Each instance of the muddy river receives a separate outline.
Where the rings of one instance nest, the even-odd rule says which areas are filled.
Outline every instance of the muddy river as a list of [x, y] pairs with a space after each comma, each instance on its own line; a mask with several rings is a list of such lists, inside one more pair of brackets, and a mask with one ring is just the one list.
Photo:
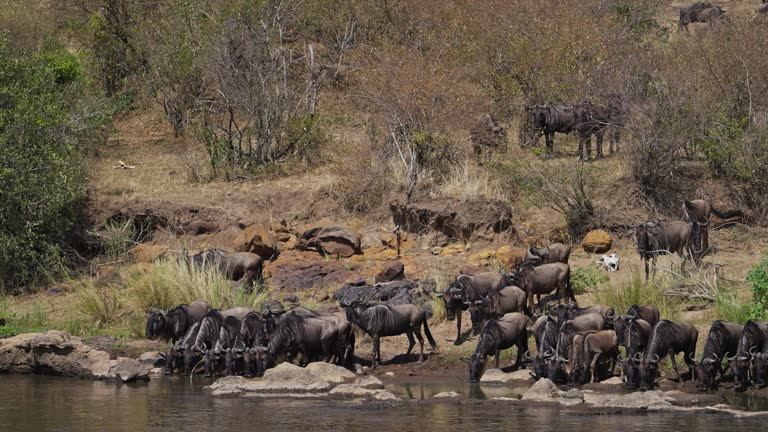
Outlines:
[[[394, 405], [362, 405], [336, 400], [260, 400], [247, 398], [229, 399], [214, 399], [201, 388], [209, 382], [201, 379], [194, 384], [182, 379], [163, 379], [144, 384], [123, 385], [53, 377], [0, 375], [0, 431], [137, 431], [152, 430], [175, 431], [251, 430], [264, 431], [391, 431], [489, 431], [504, 430], [539, 431], [651, 431], [655, 430], [688, 431], [746, 431], [763, 430], [767, 419], [758, 417], [742, 419], [720, 414], [680, 414], [584, 415], [555, 408], [526, 407], [503, 401], [481, 400], [496, 397], [518, 397], [525, 388], [471, 386], [461, 382], [427, 383], [404, 383], [387, 387], [403, 398], [426, 399], [441, 391], [457, 391], [471, 401], [463, 403], [427, 403], [405, 402]], [[740, 400], [733, 403], [749, 405], [750, 400]], [[764, 408], [753, 404], [752, 409]]]

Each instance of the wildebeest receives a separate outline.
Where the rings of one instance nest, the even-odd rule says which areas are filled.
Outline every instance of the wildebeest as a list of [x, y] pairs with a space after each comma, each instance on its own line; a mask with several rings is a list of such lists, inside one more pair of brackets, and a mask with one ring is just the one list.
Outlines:
[[681, 8], [679, 14], [679, 29], [688, 29], [688, 24], [695, 23], [713, 23], [725, 19], [725, 12], [721, 7], [713, 5], [707, 2], [697, 2], [689, 6]]
[[555, 133], [568, 134], [575, 130], [580, 121], [579, 115], [573, 106], [563, 105], [548, 104], [546, 105], [525, 106], [525, 115], [521, 130], [521, 146], [525, 146], [538, 141], [538, 138], [542, 133], [545, 137], [547, 153], [553, 154], [554, 137]]
[[619, 352], [616, 334], [613, 330], [600, 330], [602, 331], [588, 332], [574, 336], [572, 350], [572, 354], [569, 356], [571, 365], [570, 380], [572, 385], [578, 385], [593, 382], [599, 382], [599, 377], [597, 371], [598, 361], [602, 355], [608, 356], [611, 360], [611, 369], [608, 375], [612, 375]]
[[[185, 370], [185, 354], [188, 350], [191, 351], [196, 339], [200, 326], [201, 322], [195, 322], [188, 330], [184, 337], [170, 346], [168, 352], [164, 357], [166, 362], [165, 369], [165, 374], [173, 374], [176, 369]], [[190, 357], [190, 364], [192, 360]]]
[[266, 331], [264, 317], [252, 311], [244, 317], [241, 321], [240, 329], [231, 350], [226, 353], [225, 360], [226, 373], [229, 375], [235, 375], [242, 371], [247, 375], [255, 374], [244, 364], [244, 357], [246, 350], [262, 346], [263, 347], [267, 346], [269, 341], [268, 335]]
[[641, 319], [648, 323], [653, 328], [660, 319], [660, 313], [657, 307], [649, 305], [631, 305], [625, 314], [617, 317], [607, 317], [608, 321], [613, 321], [615, 330], [619, 339], [619, 344], [626, 347], [624, 338], [623, 337], [625, 327], [630, 320], [635, 319]]
[[640, 387], [640, 372], [639, 368], [642, 360], [642, 356], [648, 344], [652, 331], [652, 326], [646, 321], [640, 318], [631, 318], [626, 321], [626, 325], [620, 334], [617, 329], [617, 343], [620, 336], [625, 341], [626, 355], [626, 359], [618, 358], [622, 365], [622, 372], [626, 388], [633, 389]]
[[240, 320], [253, 310], [246, 307], [236, 307], [221, 311], [216, 309], [209, 311], [202, 319], [194, 342], [191, 346], [184, 349], [184, 371], [191, 371], [195, 360], [206, 355], [206, 353], [214, 348], [219, 336], [221, 327], [226, 317], [233, 317]]
[[508, 286], [499, 291], [492, 290], [480, 299], [474, 301], [470, 308], [470, 314], [473, 322], [483, 323], [489, 319], [496, 319], [508, 313], [515, 312], [522, 312], [531, 317], [531, 313], [527, 306], [527, 294], [521, 288], [514, 286]]
[[653, 328], [652, 333], [640, 365], [640, 375], [641, 389], [653, 389], [658, 375], [658, 362], [669, 354], [675, 374], [680, 382], [681, 376], [675, 360], [675, 354], [682, 352], [684, 361], [688, 365], [689, 371], [693, 376], [695, 367], [694, 357], [698, 335], [698, 330], [693, 326], [687, 323], [662, 320]]
[[[442, 298], [446, 311], [446, 318], [450, 321], [456, 319], [457, 323], [457, 334], [454, 345], [459, 345], [461, 342], [461, 322], [462, 312], [468, 309], [472, 302], [480, 299], [492, 290], [499, 290], [504, 287], [504, 277], [500, 274], [496, 272], [484, 272], [473, 275], [462, 274], [457, 277], [452, 284], [442, 292], [437, 292]], [[479, 331], [477, 324], [473, 322], [473, 327], [475, 331]]]
[[554, 313], [557, 317], [558, 321], [560, 325], [579, 316], [591, 313], [596, 313], [604, 317], [606, 325], [610, 324], [610, 318], [615, 317], [615, 312], [612, 307], [605, 305], [594, 305], [586, 308], [582, 308], [572, 302], [564, 304], [559, 304], [548, 307], [549, 311]]
[[233, 316], [226, 316], [223, 321], [219, 331], [219, 335], [215, 342], [212, 349], [210, 349], [205, 353], [204, 360], [204, 369], [207, 376], [213, 376], [219, 369], [222, 364], [226, 369], [226, 359], [227, 355], [231, 355], [231, 352], [234, 347], [241, 328], [241, 320]]
[[203, 268], [211, 266], [218, 268], [230, 280], [243, 282], [245, 286], [250, 287], [257, 279], [261, 277], [264, 261], [262, 257], [256, 254], [248, 252], [227, 252], [220, 249], [209, 249], [189, 257], [189, 262], [194, 266], [198, 268]]
[[539, 265], [553, 263], [561, 263], [568, 264], [569, 258], [571, 251], [570, 246], [560, 243], [553, 243], [545, 247], [541, 248], [528, 247], [525, 257], [525, 261], [529, 262], [537, 266]]
[[681, 272], [684, 267], [685, 261], [689, 258], [694, 259], [692, 239], [692, 224], [682, 221], [673, 221], [671, 222], [648, 222], [638, 225], [635, 230], [637, 241], [637, 246], [641, 257], [644, 261], [646, 280], [649, 278], [649, 265], [648, 261], [652, 259], [654, 272], [658, 255], [676, 253], [682, 258], [681, 268]]
[[755, 370], [751, 370], [753, 356], [764, 349], [768, 340], [768, 323], [752, 320], [748, 320], [743, 327], [743, 331], [736, 354], [728, 360], [734, 375], [735, 387], [736, 391], [744, 391], [751, 385], [750, 372], [753, 377], [757, 374]]
[[537, 379], [543, 378], [547, 377], [547, 363], [550, 358], [556, 355], [557, 343], [559, 332], [559, 326], [554, 318], [550, 315], [545, 315], [538, 318], [534, 324], [533, 331], [535, 341], [537, 348], [537, 354], [534, 358], [525, 353], [527, 360], [533, 360], [533, 369], [532, 376]]
[[709, 249], [708, 235], [710, 218], [712, 214], [722, 219], [726, 219], [739, 216], [743, 216], [742, 210], [723, 211], [719, 211], [707, 201], [699, 199], [684, 202], [683, 207], [684, 216], [687, 221], [692, 224], [693, 230], [693, 247], [699, 256], [703, 256]]
[[[586, 160], [591, 159], [591, 144], [592, 136], [596, 137], [596, 158], [602, 158], [602, 148], [605, 132], [611, 123], [610, 112], [608, 106], [593, 104], [587, 101], [574, 107], [578, 120], [576, 127], [579, 137], [579, 159]], [[611, 149], [613, 149], [613, 143], [611, 143]]]
[[725, 372], [722, 365], [723, 359], [730, 354], [734, 354], [738, 351], [738, 347], [743, 331], [743, 326], [737, 323], [726, 322], [718, 320], [711, 325], [701, 360], [696, 368], [695, 376], [697, 389], [700, 391], [706, 391], [712, 389], [716, 389], [718, 385], [718, 374], [721, 379]]
[[547, 377], [555, 383], [562, 383], [566, 375], [566, 366], [572, 353], [573, 339], [577, 334], [592, 331], [599, 331], [604, 329], [605, 325], [605, 319], [601, 314], [591, 313], [579, 316], [560, 325], [555, 354], [547, 359]]
[[526, 291], [528, 298], [528, 306], [532, 311], [534, 307], [534, 301], [533, 296], [536, 295], [540, 298], [542, 294], [548, 294], [554, 291], [558, 290], [560, 299], [565, 299], [570, 298], [575, 304], [576, 300], [571, 286], [570, 277], [570, 268], [568, 264], [559, 263], [545, 264], [536, 267], [529, 263], [525, 263], [517, 267], [516, 271], [507, 275], [507, 285], [515, 285]]
[[421, 330], [422, 326], [433, 351], [437, 351], [437, 346], [429, 329], [425, 312], [421, 307], [411, 304], [407, 304], [391, 306], [382, 304], [369, 305], [356, 301], [342, 303], [348, 320], [360, 328], [373, 338], [373, 356], [370, 368], [375, 369], [376, 365], [381, 363], [380, 344], [380, 338], [388, 336], [396, 336], [404, 333], [408, 336], [409, 346], [405, 355], [410, 354], [415, 345], [414, 333], [419, 342], [420, 347], [419, 363], [424, 360], [424, 345]]
[[524, 353], [528, 351], [528, 337], [526, 328], [528, 320], [525, 315], [516, 312], [507, 314], [498, 319], [491, 319], [486, 322], [481, 331], [475, 351], [470, 357], [469, 366], [469, 381], [475, 383], [479, 381], [487, 366], [487, 357], [491, 355], [495, 356], [495, 366], [499, 369], [500, 351], [517, 346], [517, 357], [514, 367], [524, 366], [522, 361]]
[[170, 341], [173, 345], [184, 336], [193, 324], [200, 321], [204, 315], [212, 309], [206, 301], [194, 301], [190, 305], [182, 304], [165, 312], [158, 309], [152, 309], [149, 314], [146, 326], [146, 337], [151, 340], [158, 339], [165, 341]]

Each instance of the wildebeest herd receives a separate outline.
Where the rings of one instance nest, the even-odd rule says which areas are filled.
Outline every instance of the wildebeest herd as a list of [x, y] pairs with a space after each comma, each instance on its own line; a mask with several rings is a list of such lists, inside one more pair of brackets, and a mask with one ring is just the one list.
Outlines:
[[[571, 283], [570, 246], [555, 242], [543, 248], [530, 247], [512, 272], [468, 272], [460, 274], [444, 289], [433, 292], [443, 303], [447, 319], [457, 321], [456, 345], [462, 344], [462, 312], [469, 310], [472, 330], [478, 336], [476, 348], [469, 360], [469, 381], [479, 381], [492, 355], [498, 369], [501, 352], [515, 346], [518, 354], [513, 368], [529, 367], [534, 378], [547, 378], [559, 384], [581, 385], [610, 378], [619, 364], [626, 388], [653, 388], [659, 376], [659, 361], [669, 357], [678, 382], [689, 376], [702, 391], [716, 388], [729, 369], [738, 389], [768, 386], [768, 323], [750, 321], [743, 325], [714, 321], [700, 360], [696, 361], [697, 328], [689, 324], [662, 319], [657, 308], [649, 305], [633, 305], [626, 311], [617, 311], [609, 305], [578, 307]], [[167, 374], [179, 371], [193, 373], [202, 365], [207, 377], [215, 374], [258, 376], [283, 361], [306, 363], [322, 360], [351, 368], [355, 361], [356, 329], [372, 338], [371, 369], [381, 364], [380, 338], [406, 334], [409, 343], [406, 356], [419, 344], [418, 362], [425, 360], [423, 331], [434, 353], [438, 349], [428, 324], [429, 311], [407, 299], [382, 298], [376, 301], [354, 287], [337, 292], [340, 310], [321, 312], [298, 306], [287, 309], [278, 302], [267, 302], [260, 312], [243, 306], [219, 311], [201, 300], [166, 311], [152, 310], [147, 320], [146, 337], [170, 342], [168, 350], [164, 355]], [[649, 276], [649, 264], [660, 254], [679, 253], [684, 259], [699, 260], [709, 248], [707, 233], [711, 213], [724, 218], [741, 215], [740, 211], [720, 212], [703, 199], [684, 202], [684, 221], [646, 222], [635, 227], [637, 246]], [[240, 262], [245, 269], [262, 265], [239, 256], [227, 261], [218, 251], [214, 263]], [[687, 376], [681, 375], [675, 356], [681, 353], [688, 370]], [[530, 334], [536, 343], [535, 355], [527, 347]], [[251, 277], [247, 271], [236, 273]]]

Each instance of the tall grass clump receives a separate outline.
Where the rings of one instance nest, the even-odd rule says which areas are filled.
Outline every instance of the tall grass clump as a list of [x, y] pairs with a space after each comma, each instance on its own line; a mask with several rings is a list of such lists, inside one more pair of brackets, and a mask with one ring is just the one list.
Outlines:
[[215, 267], [201, 268], [190, 266], [182, 259], [166, 259], [159, 261], [149, 269], [130, 269], [123, 272], [122, 276], [127, 289], [129, 301], [136, 311], [146, 311], [152, 308], [168, 309], [182, 303], [187, 304], [199, 300], [207, 301], [213, 308], [223, 309], [236, 306], [248, 306], [255, 309], [259, 309], [268, 296], [268, 292], [257, 282], [251, 292], [238, 287]]
[[674, 297], [668, 296], [663, 293], [663, 288], [668, 281], [658, 277], [654, 280], [645, 281], [641, 273], [632, 272], [630, 280], [605, 284], [602, 289], [593, 294], [596, 303], [609, 305], [616, 309], [617, 313], [623, 313], [632, 305], [651, 305], [658, 308], [663, 319], [676, 319], [680, 312], [680, 300]]
[[100, 289], [96, 287], [92, 281], [86, 281], [76, 295], [76, 300], [78, 309], [83, 315], [88, 317], [92, 320], [96, 327], [102, 327], [117, 320], [123, 307], [123, 303], [116, 293], [109, 289]]
[[713, 303], [713, 319], [717, 319], [729, 322], [736, 322], [742, 324], [752, 318], [752, 309], [751, 305], [740, 301], [734, 292], [722, 288], [718, 293]]

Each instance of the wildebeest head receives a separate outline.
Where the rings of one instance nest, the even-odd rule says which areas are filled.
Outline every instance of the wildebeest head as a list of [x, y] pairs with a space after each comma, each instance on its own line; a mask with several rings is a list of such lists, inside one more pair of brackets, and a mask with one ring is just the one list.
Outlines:
[[243, 356], [244, 364], [244, 371], [246, 376], [262, 376], [267, 369], [271, 367], [274, 360], [266, 347], [257, 347], [253, 348], [250, 348], [245, 351]]
[[738, 355], [738, 354], [730, 358], [728, 358], [733, 372], [736, 391], [744, 391], [749, 387], [750, 383], [749, 377], [751, 361], [751, 354]]
[[466, 301], [464, 291], [454, 283], [442, 292], [436, 292], [442, 299], [446, 312], [446, 319], [452, 322], [455, 318], [457, 309], [463, 310], [467, 310], [469, 305]]
[[635, 232], [637, 243], [637, 248], [641, 255], [642, 255], [649, 251], [649, 239], [648, 228], [645, 224], [641, 224], [636, 227]]
[[568, 364], [568, 359], [554, 353], [554, 354], [546, 359], [546, 377], [555, 383], [564, 383], [566, 379], [567, 375], [566, 367]]
[[238, 345], [230, 349], [225, 350], [225, 371], [226, 375], [236, 375], [243, 369], [242, 365], [243, 365], [244, 354], [246, 350], [245, 344], [238, 344]]
[[146, 339], [155, 339], [161, 335], [166, 324], [166, 319], [165, 312], [157, 309], [152, 309], [149, 314], [146, 327]]
[[564, 323], [572, 319], [573, 317], [573, 311], [576, 306], [572, 303], [567, 304], [547, 305], [547, 310], [555, 315], [556, 315], [558, 324], [562, 325]]
[[641, 389], [653, 389], [658, 375], [658, 364], [660, 359], [658, 354], [653, 354], [649, 357], [643, 358], [639, 366], [640, 384]]
[[469, 365], [469, 383], [478, 383], [486, 368], [487, 362], [487, 357], [483, 354], [474, 353], [470, 356]]
[[167, 374], [173, 374], [175, 370], [179, 370], [183, 368], [184, 364], [183, 353], [183, 348], [181, 348], [179, 343], [170, 346], [168, 351], [165, 355], [165, 370]]
[[203, 357], [208, 352], [208, 348], [204, 343], [201, 347], [199, 344], [192, 347], [188, 347], [183, 350], [183, 356], [184, 370], [187, 372], [191, 372], [197, 361]]
[[717, 382], [716, 377], [721, 368], [720, 359], [713, 352], [710, 356], [702, 358], [701, 362], [695, 367], [695, 376], [696, 386], [699, 391], [703, 391], [714, 390], [717, 386]]
[[761, 353], [757, 353], [753, 355], [752, 374], [755, 387], [762, 389], [768, 386], [768, 353], [763, 352]]
[[625, 359], [619, 356], [619, 360], [622, 364], [622, 368], [624, 375], [625, 387], [628, 389], [637, 389], [641, 385], [640, 374], [640, 364], [642, 360], [642, 354], [638, 352], [633, 357]]

